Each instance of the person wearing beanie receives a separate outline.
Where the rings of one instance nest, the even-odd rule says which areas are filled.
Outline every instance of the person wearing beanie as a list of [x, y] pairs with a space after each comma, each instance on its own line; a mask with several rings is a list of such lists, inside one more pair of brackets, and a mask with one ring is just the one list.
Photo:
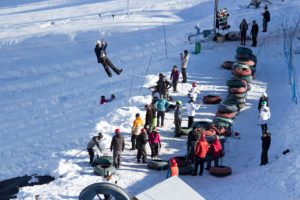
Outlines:
[[250, 46], [256, 47], [257, 43], [257, 37], [259, 30], [258, 24], [257, 24], [255, 20], [253, 20], [253, 22], [250, 34], [252, 37], [252, 45]]
[[103, 134], [102, 133], [98, 133], [98, 135], [91, 138], [89, 142], [88, 143], [86, 148], [88, 152], [90, 157], [90, 162], [89, 160], [90, 166], [93, 162], [94, 158], [94, 152], [93, 148], [96, 146], [102, 154], [103, 150], [103, 148], [101, 147], [99, 143], [102, 138], [103, 138]]
[[208, 154], [210, 158], [207, 162], [207, 168], [205, 169], [209, 170], [210, 169], [212, 160], [214, 160], [214, 166], [216, 167], [220, 166], [218, 164], [220, 156], [221, 156], [222, 150], [222, 146], [219, 140], [219, 136], [216, 136], [214, 140], [213, 144], [211, 144], [209, 150], [208, 149]]
[[200, 101], [200, 105], [195, 105], [195, 102], [192, 98], [186, 105], [186, 107], [188, 115], [188, 128], [191, 128], [193, 124], [194, 120], [194, 117], [196, 113], [196, 109], [197, 111], [200, 107], [201, 103]]
[[174, 131], [175, 133], [175, 137], [180, 137], [181, 135], [181, 130], [182, 116], [183, 110], [181, 104], [182, 106], [182, 102], [179, 99], [176, 103], [176, 105], [174, 113], [174, 121], [175, 127]]
[[112, 138], [110, 149], [110, 151], [113, 151], [113, 161], [115, 168], [120, 168], [121, 162], [121, 154], [125, 147], [124, 137], [120, 134], [120, 129], [116, 129], [115, 131], [115, 135]]
[[190, 90], [188, 94], [189, 98], [195, 102], [196, 102], [197, 96], [199, 93], [200, 95], [200, 92], [197, 86], [196, 82], [195, 81], [192, 85], [192, 89]]
[[267, 107], [269, 107], [269, 99], [266, 92], [263, 92], [262, 95], [259, 100], [258, 106], [258, 110], [259, 112], [262, 106], [261, 102], [262, 104], [262, 101], [266, 101], [267, 103]]
[[150, 132], [150, 131], [153, 121], [154, 116], [152, 115], [154, 114], [149, 105], [145, 105], [146, 114], [145, 118], [145, 122], [144, 127], [146, 130], [148, 135]]
[[270, 109], [267, 105], [267, 102], [266, 101], [262, 101], [261, 104], [262, 105], [259, 113], [258, 118], [259, 118], [258, 125], [261, 125], [262, 130], [262, 134], [263, 133], [267, 131], [268, 131], [267, 125], [268, 123], [269, 118], [270, 120], [271, 114]]
[[176, 160], [173, 158], [169, 160], [169, 166], [166, 178], [168, 178], [174, 176], [178, 176], [179, 172], [179, 168], [178, 168]]
[[142, 156], [142, 163], [146, 163], [146, 161], [147, 155], [145, 146], [146, 146], [148, 140], [147, 137], [146, 133], [146, 129], [142, 129], [140, 135], [137, 136], [136, 143], [136, 147], [138, 151], [137, 152], [137, 161], [139, 164], [141, 160], [140, 160]]
[[99, 40], [98, 40], [94, 49], [98, 62], [102, 64], [106, 72], [109, 77], [112, 77], [112, 75], [109, 69], [109, 66], [116, 74], [120, 75], [122, 71], [122, 69], [117, 69], [113, 64], [107, 57], [106, 54], [106, 49], [108, 44], [107, 40], [104, 45], [103, 39], [101, 43]]
[[268, 132], [266, 130], [261, 138], [262, 142], [262, 149], [261, 158], [261, 162], [260, 166], [265, 165], [268, 163], [268, 152], [271, 142], [271, 134]]
[[155, 125], [153, 128], [153, 131], [149, 134], [148, 139], [151, 150], [151, 159], [157, 159], [158, 153], [159, 155], [159, 150], [161, 147], [161, 142], [159, 133], [157, 131]]
[[136, 138], [140, 133], [141, 129], [143, 126], [143, 122], [141, 118], [139, 113], [137, 113], [135, 117], [137, 118], [134, 120], [131, 133], [132, 133], [131, 140], [132, 144], [132, 148], [129, 150], [135, 150], [136, 148]]
[[176, 65], [175, 66], [174, 64], [173, 69], [170, 76], [170, 80], [172, 80], [172, 85], [174, 94], [176, 91], [177, 93], [177, 85], [179, 81], [180, 73]]
[[199, 165], [200, 165], [200, 171], [199, 175], [202, 176], [204, 169], [204, 165], [205, 159], [208, 149], [208, 143], [205, 138], [205, 134], [201, 134], [201, 139], [198, 141], [195, 152], [196, 161], [195, 159], [194, 171], [192, 175], [195, 176], [197, 175], [197, 173]]

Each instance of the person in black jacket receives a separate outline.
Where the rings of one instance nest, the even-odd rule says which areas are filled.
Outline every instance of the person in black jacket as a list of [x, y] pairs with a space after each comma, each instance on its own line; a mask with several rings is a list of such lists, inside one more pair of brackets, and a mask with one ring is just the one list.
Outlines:
[[268, 8], [266, 5], [264, 8], [264, 12], [262, 13], [263, 17], [263, 31], [261, 32], [267, 32], [267, 27], [268, 23], [270, 20], [270, 14], [268, 10]]
[[199, 139], [199, 133], [196, 127], [194, 127], [192, 131], [189, 132], [188, 137], [187, 144], [187, 148], [188, 156], [192, 162], [193, 164], [195, 160], [195, 158], [194, 154], [196, 147], [197, 143]]
[[252, 37], [252, 44], [251, 46], [255, 47], [257, 44], [257, 37], [259, 29], [258, 25], [254, 19], [253, 22], [250, 34]]
[[154, 116], [152, 115], [156, 114], [152, 112], [154, 111], [151, 110], [149, 105], [145, 105], [146, 114], [144, 127], [146, 130], [148, 135], [150, 132], [150, 130], [153, 123], [153, 120]]
[[241, 40], [241, 45], [245, 45], [246, 37], [246, 33], [248, 29], [248, 25], [245, 19], [243, 19], [240, 25]]
[[146, 133], [146, 129], [142, 129], [141, 132], [141, 134], [137, 136], [136, 141], [136, 146], [138, 151], [137, 154], [137, 161], [139, 164], [141, 160], [140, 160], [142, 156], [142, 163], [146, 163], [146, 161], [147, 155], [145, 146], [146, 146], [148, 140], [147, 137]]
[[266, 131], [261, 138], [262, 142], [262, 149], [261, 158], [261, 162], [260, 166], [265, 165], [268, 163], [268, 152], [271, 142], [271, 135], [270, 133]]
[[265, 91], [260, 98], [259, 100], [258, 107], [258, 109], [259, 113], [262, 106], [262, 101], [266, 101], [267, 105], [266, 103], [266, 106], [269, 107], [269, 100], [267, 96], [267, 94]]
[[121, 160], [121, 154], [124, 149], [125, 145], [124, 138], [120, 133], [120, 130], [118, 129], [115, 130], [116, 135], [114, 136], [113, 137], [111, 143], [110, 150], [113, 151], [113, 155], [114, 165], [116, 168], [120, 168]]
[[104, 44], [103, 39], [101, 43], [99, 40], [98, 40], [94, 50], [99, 64], [100, 62], [103, 66], [106, 72], [109, 77], [112, 77], [112, 75], [109, 69], [109, 66], [116, 74], [120, 75], [122, 71], [122, 69], [117, 69], [107, 57], [106, 54], [106, 50], [108, 42], [106, 41], [104, 46]]

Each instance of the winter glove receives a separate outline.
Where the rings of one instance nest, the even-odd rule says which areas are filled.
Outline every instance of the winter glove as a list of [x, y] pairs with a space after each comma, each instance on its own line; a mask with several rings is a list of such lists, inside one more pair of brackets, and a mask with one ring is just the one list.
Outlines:
[[161, 144], [159, 144], [159, 148], [161, 148]]

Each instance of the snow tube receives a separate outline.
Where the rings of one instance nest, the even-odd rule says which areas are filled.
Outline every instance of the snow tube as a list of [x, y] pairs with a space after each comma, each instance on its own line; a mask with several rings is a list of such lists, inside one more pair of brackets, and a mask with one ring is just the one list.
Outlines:
[[222, 63], [221, 67], [223, 67], [225, 69], [232, 69], [232, 65], [236, 62], [230, 61], [226, 61]]
[[251, 49], [244, 47], [237, 47], [236, 52], [238, 54], [244, 54], [253, 55], [253, 53]]
[[204, 96], [203, 101], [204, 103], [209, 104], [216, 104], [220, 103], [222, 99], [221, 98], [220, 96], [208, 95], [206, 96]]
[[231, 88], [229, 89], [229, 93], [233, 94], [238, 93], [245, 93], [247, 91], [247, 87], [241, 87], [239, 88]]
[[237, 115], [236, 114], [235, 112], [231, 113], [225, 113], [217, 112], [215, 116], [218, 117], [229, 118], [233, 118]]
[[224, 127], [226, 129], [230, 128], [232, 126], [230, 124], [224, 121], [219, 121], [214, 123], [219, 127]]
[[238, 76], [234, 75], [234, 78], [238, 79], [242, 79], [246, 81], [247, 81], [247, 83], [253, 82], [252, 81], [253, 79], [251, 75], [247, 76]]
[[193, 170], [193, 166], [190, 164], [192, 164], [191, 160], [188, 159], [188, 158], [181, 156], [177, 156], [179, 157], [174, 157], [170, 159], [175, 159], [177, 163], [179, 170], [179, 174], [182, 175], [187, 175], [192, 174]]
[[220, 135], [218, 134], [224, 134], [226, 131], [227, 130], [223, 127], [219, 127], [215, 124], [211, 124], [210, 129], [213, 129], [216, 133], [216, 134]]
[[232, 105], [220, 104], [218, 107], [218, 111], [223, 113], [227, 113], [238, 112], [238, 109], [236, 105]]
[[94, 172], [96, 175], [103, 176], [110, 175], [116, 173], [116, 169], [113, 165], [109, 164], [104, 164], [102, 165], [98, 165], [94, 167], [92, 168], [94, 168]]
[[228, 98], [236, 98], [237, 99], [246, 98], [246, 94], [248, 93], [230, 93], [228, 96]]
[[239, 61], [249, 60], [250, 59], [250, 55], [246, 54], [237, 54], [236, 53], [235, 58]]
[[255, 66], [257, 63], [257, 57], [256, 56], [252, 54], [252, 55], [249, 56], [249, 60], [253, 60], [251, 61], [255, 62]]
[[247, 83], [245, 80], [241, 79], [229, 79], [226, 83], [227, 86], [231, 87], [235, 87], [239, 88], [240, 87], [244, 87], [248, 84]]
[[208, 129], [210, 125], [210, 123], [205, 121], [200, 121], [196, 122], [193, 122], [193, 125], [191, 126], [198, 128], [203, 128]]
[[213, 123], [220, 122], [225, 122], [229, 124], [230, 124], [231, 127], [234, 123], [234, 121], [232, 119], [220, 117], [216, 117], [213, 119]]
[[[256, 67], [250, 66], [251, 71], [252, 73], [250, 74], [254, 75], [256, 71]], [[254, 78], [253, 77], [253, 79], [254, 79]]]
[[243, 61], [240, 61], [238, 62], [249, 66], [250, 67], [255, 67], [256, 63], [252, 60], [247, 60]]
[[104, 164], [109, 165], [113, 164], [113, 157], [111, 156], [103, 156], [96, 158], [93, 163], [95, 165], [102, 165]]
[[228, 98], [222, 103], [229, 105], [237, 105], [246, 103], [246, 98], [242, 98], [238, 99], [234, 98]]
[[207, 136], [211, 135], [215, 135], [216, 133], [217, 132], [213, 129], [208, 129], [210, 130], [206, 130], [201, 133], [205, 134]]
[[219, 167], [213, 166], [215, 167], [211, 167], [209, 170], [210, 174], [211, 174], [218, 177], [222, 177], [230, 175], [232, 173], [232, 169], [230, 167], [226, 166], [217, 166]]
[[102, 199], [106, 199], [102, 196], [104, 195], [107, 195], [114, 198], [111, 199], [120, 200], [129, 200], [131, 199], [130, 196], [125, 190], [118, 186], [117, 185], [106, 182], [100, 182], [102, 183], [97, 183], [90, 185], [82, 190], [79, 196], [79, 200], [93, 200], [95, 196], [102, 197]]
[[181, 130], [181, 135], [185, 136], [189, 134], [190, 131], [192, 131], [192, 128], [184, 127], [182, 127]]
[[169, 165], [168, 162], [161, 159], [153, 159], [155, 160], [151, 160], [147, 162], [147, 165], [149, 169], [160, 170], [161, 170], [164, 169], [162, 170], [168, 169]]
[[237, 76], [247, 76], [251, 75], [252, 72], [251, 71], [250, 67], [246, 67], [242, 66], [240, 67], [236, 67], [238, 68], [233, 69], [233, 74]]

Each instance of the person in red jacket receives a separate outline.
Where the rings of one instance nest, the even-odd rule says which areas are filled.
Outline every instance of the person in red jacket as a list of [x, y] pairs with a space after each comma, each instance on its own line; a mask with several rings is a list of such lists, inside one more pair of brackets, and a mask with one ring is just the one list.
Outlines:
[[208, 151], [208, 143], [205, 138], [205, 134], [202, 134], [200, 139], [197, 144], [196, 149], [194, 154], [195, 154], [196, 159], [194, 167], [194, 171], [192, 175], [195, 176], [197, 175], [197, 173], [199, 165], [200, 165], [200, 171], [199, 175], [202, 176], [204, 168], [204, 163], [206, 155]]
[[167, 173], [167, 177], [165, 178], [168, 178], [174, 176], [178, 176], [179, 172], [179, 168], [178, 168], [176, 160], [173, 158], [171, 160], [170, 158], [169, 164], [170, 166]]
[[219, 136], [216, 136], [214, 141], [212, 145], [210, 147], [208, 151], [208, 155], [210, 155], [210, 159], [207, 163], [207, 168], [205, 169], [209, 170], [211, 166], [211, 161], [214, 160], [214, 166], [218, 167], [219, 158], [221, 154], [222, 148], [221, 144], [219, 140]]

